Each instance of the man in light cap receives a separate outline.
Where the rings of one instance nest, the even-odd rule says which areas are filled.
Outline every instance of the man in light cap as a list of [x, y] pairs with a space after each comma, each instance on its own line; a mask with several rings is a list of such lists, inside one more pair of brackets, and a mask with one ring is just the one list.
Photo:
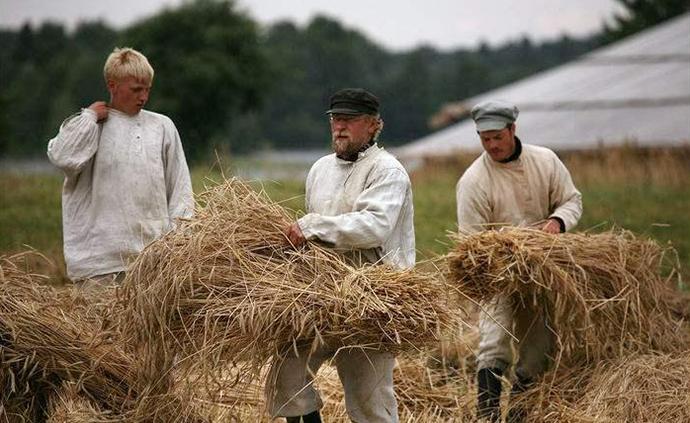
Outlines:
[[[415, 262], [415, 245], [411, 183], [402, 165], [375, 142], [384, 124], [379, 114], [379, 101], [374, 95], [360, 88], [348, 88], [336, 92], [331, 98], [328, 112], [334, 153], [321, 158], [312, 166], [306, 181], [306, 214], [286, 229], [286, 235], [293, 246], [298, 247], [308, 241], [318, 241], [332, 247], [356, 267], [369, 263], [385, 263], [400, 268], [411, 268]], [[319, 422], [322, 402], [313, 384], [313, 377], [324, 361], [332, 358], [344, 388], [347, 413], [352, 421], [373, 423], [398, 422], [397, 405], [393, 388], [394, 356], [387, 352], [353, 347], [336, 350], [336, 346], [320, 345], [302, 345], [298, 351], [273, 364], [267, 385], [267, 399], [269, 411], [273, 417], [285, 416], [288, 423]]]
[[[575, 188], [568, 170], [555, 154], [547, 148], [522, 143], [515, 133], [518, 109], [515, 105], [501, 101], [487, 101], [476, 105], [471, 111], [484, 151], [463, 174], [456, 186], [458, 224], [460, 232], [465, 234], [507, 226], [535, 227], [553, 235], [572, 229], [578, 222], [582, 213], [581, 193]], [[480, 335], [478, 358], [478, 418], [493, 422], [500, 421], [501, 378], [509, 369], [513, 362], [512, 337], [505, 329], [510, 330], [519, 341], [514, 383], [511, 396], [527, 389], [537, 376], [546, 370], [554, 335], [547, 329], [546, 316], [535, 313], [521, 304], [513, 304], [509, 298], [495, 298], [484, 304], [479, 323]], [[512, 407], [508, 415], [508, 422], [523, 421], [523, 411], [518, 407]]]

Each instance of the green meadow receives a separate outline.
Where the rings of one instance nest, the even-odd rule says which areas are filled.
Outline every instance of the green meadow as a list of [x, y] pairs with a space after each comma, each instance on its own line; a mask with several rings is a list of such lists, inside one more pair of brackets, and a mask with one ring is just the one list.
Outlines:
[[[670, 244], [677, 250], [682, 273], [686, 282], [690, 273], [690, 183], [689, 149], [663, 153], [625, 149], [597, 153], [564, 155], [564, 160], [583, 195], [584, 213], [577, 230], [597, 232], [616, 227], [628, 229], [641, 236], [653, 238], [663, 245]], [[34, 248], [55, 263], [36, 270], [50, 274], [58, 284], [64, 279], [64, 265], [62, 261], [61, 215], [60, 204], [62, 177], [58, 174], [42, 175], [11, 173], [2, 173], [0, 179], [0, 254], [6, 255]], [[419, 259], [429, 258], [445, 252], [451, 247], [446, 234], [455, 229], [455, 182], [473, 157], [467, 156], [427, 164], [412, 173], [415, 209], [416, 239]], [[295, 211], [298, 216], [304, 208], [304, 186], [302, 180], [253, 182], [256, 188], [265, 190], [272, 199]], [[195, 167], [192, 172], [194, 190], [197, 194], [234, 174], [231, 169], [221, 173], [216, 167]]]

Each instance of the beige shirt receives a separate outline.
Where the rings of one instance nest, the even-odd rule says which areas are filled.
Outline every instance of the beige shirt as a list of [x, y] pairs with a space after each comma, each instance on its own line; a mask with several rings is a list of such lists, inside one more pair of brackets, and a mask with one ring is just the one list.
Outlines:
[[176, 218], [191, 216], [194, 204], [189, 173], [179, 135], [172, 121], [163, 115], [143, 110], [134, 117], [110, 108], [107, 120], [100, 124], [96, 123], [96, 114], [88, 108], [79, 114], [68, 118], [62, 125], [57, 136], [48, 143], [48, 156], [52, 163], [65, 173], [62, 197], [64, 252], [68, 276], [74, 280], [125, 270], [127, 261], [138, 253], [150, 242], [172, 228]]
[[317, 239], [344, 253], [357, 263], [382, 261], [400, 268], [409, 268], [415, 265], [415, 238], [413, 222], [413, 205], [410, 179], [402, 165], [390, 154], [376, 145], [359, 154], [357, 162], [344, 161], [332, 154], [319, 159], [312, 167], [307, 177], [306, 190], [306, 206], [308, 214], [299, 219], [298, 223], [305, 237], [310, 240]]
[[558, 217], [564, 222], [566, 231], [575, 227], [582, 214], [581, 194], [575, 187], [569, 172], [554, 152], [546, 148], [522, 143], [522, 152], [518, 159], [507, 163], [496, 162], [485, 152], [468, 168], [457, 183], [456, 189], [458, 225], [461, 232], [470, 233], [502, 225], [519, 226], [527, 226], [551, 217]]

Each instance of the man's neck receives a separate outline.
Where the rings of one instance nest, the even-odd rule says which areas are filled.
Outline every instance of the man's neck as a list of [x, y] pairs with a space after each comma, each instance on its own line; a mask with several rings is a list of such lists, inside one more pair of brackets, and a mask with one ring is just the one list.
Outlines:
[[520, 157], [522, 150], [522, 144], [518, 137], [516, 135], [515, 137], [515, 147], [513, 153], [507, 158], [503, 160], [500, 160], [500, 163], [508, 163], [516, 160]]
[[369, 142], [364, 144], [359, 150], [354, 153], [347, 155], [335, 155], [339, 158], [343, 160], [353, 162], [357, 161], [359, 154], [367, 150], [367, 149], [375, 144], [375, 140], [371, 139]]

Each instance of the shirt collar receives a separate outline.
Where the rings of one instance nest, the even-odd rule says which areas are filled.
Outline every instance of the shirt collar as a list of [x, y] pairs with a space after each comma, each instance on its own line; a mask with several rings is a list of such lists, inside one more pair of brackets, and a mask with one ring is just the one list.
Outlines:
[[364, 146], [359, 150], [357, 154], [357, 158], [353, 160], [348, 160], [340, 157], [336, 155], [336, 160], [344, 164], [349, 164], [357, 162], [367, 157], [372, 154], [378, 150], [378, 146], [376, 142], [372, 140], [372, 141]]
[[520, 140], [516, 135], [515, 138], [515, 149], [512, 155], [505, 159], [500, 161], [500, 163], [506, 164], [516, 160], [520, 157], [522, 150], [522, 144]]
[[367, 143], [362, 146], [355, 154], [348, 156], [343, 156], [335, 155], [339, 159], [348, 162], [356, 162], [361, 157], [359, 156], [363, 157], [367, 155], [365, 153], [370, 149], [368, 148], [376, 145], [376, 141], [373, 139]]

